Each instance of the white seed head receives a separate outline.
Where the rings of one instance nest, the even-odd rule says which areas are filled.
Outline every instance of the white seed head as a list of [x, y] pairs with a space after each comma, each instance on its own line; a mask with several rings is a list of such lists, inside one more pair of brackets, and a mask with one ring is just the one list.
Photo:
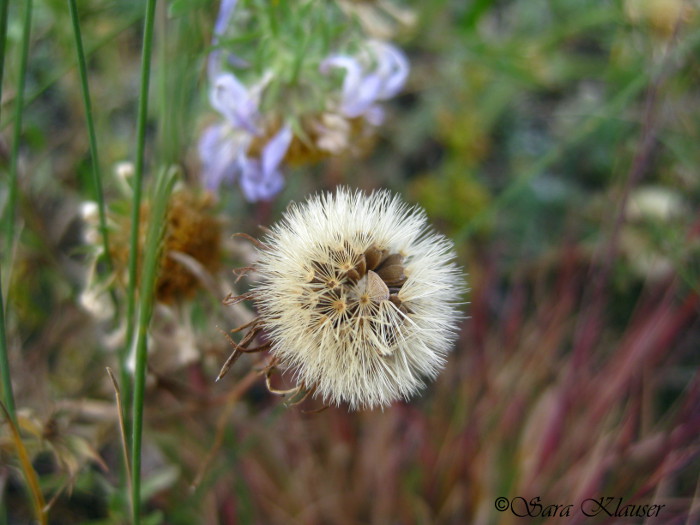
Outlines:
[[455, 257], [451, 241], [428, 229], [426, 216], [422, 210], [407, 205], [387, 191], [366, 194], [341, 188], [335, 193], [317, 195], [300, 205], [292, 205], [267, 236], [258, 264], [261, 280], [255, 289], [255, 299], [261, 319], [272, 344], [271, 351], [283, 368], [291, 371], [299, 384], [314, 391], [327, 404], [347, 403], [351, 409], [385, 406], [400, 398], [407, 399], [423, 387], [425, 378], [433, 379], [445, 363], [445, 356], [453, 344], [460, 315], [456, 307], [465, 288], [462, 273], [453, 261]]

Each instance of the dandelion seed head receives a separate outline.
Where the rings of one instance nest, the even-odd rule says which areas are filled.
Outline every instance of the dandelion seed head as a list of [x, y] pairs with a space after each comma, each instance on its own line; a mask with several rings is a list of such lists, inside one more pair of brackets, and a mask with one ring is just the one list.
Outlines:
[[291, 372], [299, 384], [311, 389], [327, 404], [347, 403], [351, 409], [385, 406], [399, 399], [411, 397], [439, 372], [454, 341], [460, 316], [457, 307], [464, 285], [462, 274], [454, 262], [453, 245], [448, 239], [430, 230], [423, 210], [407, 205], [387, 191], [366, 194], [341, 188], [335, 193], [320, 194], [299, 205], [292, 205], [268, 236], [258, 264], [261, 280], [255, 290], [255, 299], [261, 319], [272, 345], [271, 351], [283, 367]]

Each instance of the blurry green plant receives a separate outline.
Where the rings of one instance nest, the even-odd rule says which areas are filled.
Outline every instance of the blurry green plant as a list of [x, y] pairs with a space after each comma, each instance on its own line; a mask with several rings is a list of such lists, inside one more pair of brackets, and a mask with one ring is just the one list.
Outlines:
[[490, 193], [480, 181], [470, 174], [467, 167], [457, 161], [450, 166], [445, 166], [442, 174], [427, 174], [412, 180], [408, 190], [412, 197], [421, 204], [434, 222], [449, 235], [459, 230], [464, 224], [468, 223], [489, 207], [490, 201]]

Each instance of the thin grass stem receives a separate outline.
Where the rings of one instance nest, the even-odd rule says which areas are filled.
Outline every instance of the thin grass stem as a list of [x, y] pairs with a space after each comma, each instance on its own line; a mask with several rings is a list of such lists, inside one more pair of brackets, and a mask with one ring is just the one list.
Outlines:
[[[148, 98], [151, 68], [151, 59], [155, 16], [156, 0], [147, 0], [144, 24], [144, 33], [141, 58], [141, 75], [137, 121], [136, 155], [132, 185], [133, 194], [132, 199], [130, 239], [130, 247], [128, 263], [128, 278], [126, 308], [126, 332], [125, 345], [121, 355], [120, 380], [122, 387], [126, 388], [131, 383], [127, 367], [127, 361], [131, 347], [134, 334], [135, 320], [136, 292], [138, 273], [140, 216], [142, 195], [142, 183], [144, 167], [144, 159], [148, 110]], [[131, 409], [127, 395], [125, 410], [129, 413]], [[132, 475], [138, 478], [138, 471]], [[133, 459], [133, 450], [130, 451]]]
[[[29, 46], [29, 36], [31, 24], [32, 1], [28, 0], [25, 11], [24, 28], [20, 66], [15, 113], [15, 125], [13, 133], [13, 145], [11, 153], [8, 187], [8, 199], [4, 224], [5, 230], [5, 245], [4, 258], [0, 262], [6, 266], [8, 278], [12, 274], [9, 270], [12, 258], [11, 254], [14, 243], [15, 213], [17, 194], [17, 181], [19, 146], [21, 128], [22, 100], [24, 89]], [[0, 379], [2, 383], [2, 399], [9, 418], [14, 425], [16, 421], [16, 413], [14, 396], [12, 387], [6, 331], [4, 302], [5, 298], [2, 287], [2, 271], [0, 271]], [[5, 46], [7, 33], [8, 11], [8, 0], [3, 0], [0, 4], [0, 102], [2, 98], [2, 87], [4, 75]]]
[[81, 84], [81, 88], [86, 117], [89, 139], [92, 168], [92, 174], [95, 196], [98, 205], [99, 217], [99, 227], [101, 234], [103, 246], [103, 259], [107, 267], [107, 273], [111, 273], [113, 267], [110, 248], [103, 189], [99, 161], [96, 135], [89, 89], [86, 62], [77, 9], [76, 0], [68, 0], [73, 29], [77, 55], [77, 60]]
[[0, 0], [0, 102], [2, 99], [2, 81], [4, 77], [4, 71], [5, 51], [7, 35], [8, 10], [9, 0]]
[[[16, 422], [14, 397], [12, 389], [11, 380], [5, 324], [4, 305], [4, 296], [2, 286], [2, 272], [0, 272], [0, 381], [2, 381], [2, 398], [11, 419]], [[4, 74], [4, 69], [5, 49], [7, 30], [8, 8], [9, 0], [0, 0], [0, 102], [2, 99], [2, 89]]]
[[145, 244], [139, 295], [139, 308], [136, 327], [135, 360], [133, 400], [132, 441], [131, 445], [132, 503], [132, 523], [136, 525], [140, 524], [141, 460], [141, 451], [147, 358], [147, 331], [152, 316], [155, 294], [155, 286], [161, 249], [169, 198], [176, 179], [175, 170], [171, 169], [160, 173], [156, 181], [155, 188], [151, 202], [152, 206], [149, 213], [148, 230]]
[[8, 187], [8, 196], [5, 220], [5, 262], [10, 261], [15, 235], [15, 212], [17, 204], [19, 147], [21, 138], [23, 101], [29, 50], [33, 0], [27, 0], [25, 8], [19, 70], [17, 85], [17, 92], [15, 104], [15, 118], [13, 130], [13, 141], [10, 156], [10, 163]]
[[131, 493], [131, 483], [130, 460], [128, 447], [128, 443], [121, 392], [118, 382], [110, 367], [105, 367], [112, 383], [115, 393], [115, 399], [117, 407], [117, 412], [122, 441], [122, 451], [126, 468], [127, 483], [129, 484], [129, 493]]
[[[14, 396], [12, 387], [7, 344], [5, 325], [4, 305], [2, 300], [0, 300], [0, 379], [2, 382], [2, 400], [7, 409], [9, 418], [16, 423], [16, 417]], [[0, 276], [0, 298], [3, 297], [2, 292], [2, 285]]]

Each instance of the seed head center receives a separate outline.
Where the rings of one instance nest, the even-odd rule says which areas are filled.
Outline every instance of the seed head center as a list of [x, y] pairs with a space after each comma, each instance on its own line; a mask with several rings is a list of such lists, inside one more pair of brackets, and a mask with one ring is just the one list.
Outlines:
[[341, 314], [345, 312], [347, 308], [347, 304], [344, 300], [341, 299], [333, 301], [332, 306], [332, 307], [337, 313]]

